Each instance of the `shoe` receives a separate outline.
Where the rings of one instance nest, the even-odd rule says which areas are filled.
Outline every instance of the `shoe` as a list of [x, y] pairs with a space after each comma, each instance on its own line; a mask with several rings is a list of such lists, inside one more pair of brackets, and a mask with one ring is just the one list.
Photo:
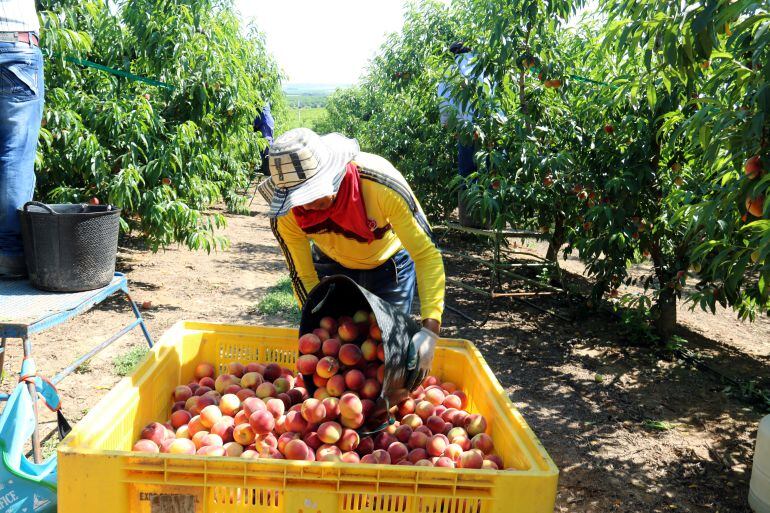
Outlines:
[[28, 273], [25, 260], [23, 256], [17, 256], [1, 255], [0, 253], [0, 279], [17, 279], [26, 277]]

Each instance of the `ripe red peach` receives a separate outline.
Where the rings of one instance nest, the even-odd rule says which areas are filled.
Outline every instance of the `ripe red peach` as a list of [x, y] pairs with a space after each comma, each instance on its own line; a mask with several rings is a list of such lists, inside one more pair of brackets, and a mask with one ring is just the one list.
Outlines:
[[241, 380], [235, 376], [230, 374], [222, 374], [216, 378], [215, 383], [215, 390], [221, 394], [223, 393], [225, 389], [233, 384], [240, 385]]
[[307, 426], [307, 422], [302, 416], [300, 412], [294, 411], [289, 411], [286, 416], [286, 422], [285, 424], [288, 431], [295, 432], [299, 433], [304, 431]]
[[327, 331], [330, 335], [334, 335], [337, 330], [337, 322], [334, 318], [326, 316], [322, 318], [319, 323], [319, 327]]
[[385, 353], [384, 344], [382, 343], [378, 343], [376, 351], [377, 359], [383, 362], [385, 361]]
[[429, 437], [433, 435], [434, 434], [427, 426], [423, 425], [420, 425], [413, 430], [416, 432], [420, 432], [425, 434]]
[[424, 423], [421, 418], [416, 414], [408, 414], [402, 418], [401, 423], [402, 425], [406, 425], [410, 427], [415, 430]]
[[456, 384], [452, 382], [445, 382], [440, 385], [441, 387], [445, 392], [445, 393], [450, 394], [454, 393], [458, 388]]
[[318, 423], [322, 422], [326, 415], [325, 407], [321, 401], [314, 398], [304, 400], [301, 411], [303, 418], [310, 423]]
[[458, 410], [455, 414], [451, 422], [456, 426], [466, 427], [466, 423], [470, 416], [467, 412], [462, 410]]
[[335, 375], [339, 370], [340, 365], [337, 359], [331, 356], [327, 356], [319, 360], [316, 368], [316, 372], [320, 377], [328, 379]]
[[328, 391], [325, 386], [323, 386], [316, 389], [313, 395], [314, 398], [322, 401], [327, 398], [331, 397]]
[[211, 433], [209, 433], [202, 437], [201, 444], [203, 446], [220, 446], [220, 447], [224, 445], [223, 439], [218, 435]]
[[225, 456], [225, 449], [221, 446], [211, 446], [207, 445], [200, 448], [196, 451], [196, 455], [207, 456], [221, 457]]
[[172, 395], [174, 402], [185, 401], [194, 395], [192, 391], [189, 386], [183, 385], [175, 387]]
[[262, 375], [256, 372], [249, 372], [244, 374], [241, 380], [240, 384], [243, 388], [255, 390], [258, 386], [264, 382], [264, 379]]
[[329, 397], [322, 400], [322, 404], [323, 404], [326, 411], [325, 421], [333, 421], [340, 415], [339, 400], [337, 397]]
[[463, 448], [456, 444], [451, 443], [447, 446], [442, 455], [448, 457], [454, 461], [456, 465], [460, 460], [460, 458], [463, 453]]
[[375, 379], [367, 379], [364, 383], [360, 393], [362, 398], [369, 399], [374, 399], [378, 397], [381, 390], [381, 386], [379, 382]]
[[370, 454], [374, 459], [376, 464], [380, 464], [387, 465], [391, 464], [391, 459], [390, 455], [387, 450], [381, 449], [377, 449]]
[[360, 398], [350, 393], [346, 393], [341, 396], [339, 403], [340, 414], [344, 416], [351, 417], [363, 412], [363, 405]]
[[414, 431], [410, 436], [407, 443], [411, 449], [422, 449], [426, 447], [429, 437], [430, 436], [418, 431]]
[[370, 453], [374, 451], [374, 439], [370, 436], [366, 436], [368, 437], [361, 438], [357, 450], [358, 454], [362, 456]]
[[364, 373], [357, 369], [351, 369], [345, 372], [344, 377], [346, 387], [351, 390], [359, 390], [363, 386], [365, 379]]
[[328, 382], [328, 378], [323, 378], [316, 373], [317, 374], [313, 374], [312, 378], [313, 384], [317, 387], [325, 387]]
[[363, 370], [364, 374], [367, 379], [376, 379], [379, 367], [376, 363], [370, 362]]
[[490, 454], [485, 456], [484, 455], [484, 460], [488, 460], [494, 462], [498, 469], [502, 469], [504, 466], [502, 459], [498, 455]]
[[185, 408], [186, 401], [178, 401], [173, 404], [171, 409], [171, 413], [174, 413], [175, 411], [184, 410]]
[[366, 419], [367, 418], [370, 417], [374, 410], [376, 406], [375, 401], [368, 399], [361, 399], [362, 407], [362, 413]]
[[213, 377], [215, 374], [215, 369], [213, 365], [209, 363], [205, 362], [200, 362], [196, 367], [194, 373], [196, 380], [200, 380], [201, 378], [208, 377]]
[[191, 436], [193, 436], [198, 432], [207, 430], [206, 429], [201, 420], [199, 415], [195, 415], [197, 416], [192, 417], [188, 424], [188, 429]]
[[275, 426], [275, 420], [272, 414], [267, 411], [255, 411], [249, 418], [249, 423], [256, 434], [261, 435], [265, 435], [271, 432]]
[[316, 334], [312, 333], [306, 333], [299, 338], [298, 344], [299, 348], [299, 352], [304, 355], [313, 354], [317, 353], [321, 348], [322, 340]]
[[358, 337], [359, 331], [359, 327], [355, 323], [351, 322], [343, 322], [338, 328], [337, 334], [340, 340], [344, 342], [352, 342]]
[[187, 425], [182, 425], [176, 430], [175, 435], [176, 438], [191, 438], [192, 436], [189, 431], [189, 426]]
[[200, 397], [214, 390], [214, 389], [207, 386], [200, 386], [195, 390], [194, 395]]
[[411, 398], [407, 398], [407, 399], [398, 404], [398, 416], [401, 417], [414, 413], [416, 402]]
[[358, 429], [364, 424], [365, 418], [363, 414], [359, 413], [351, 416], [340, 415], [340, 422], [344, 427], [352, 429]]
[[264, 371], [263, 376], [266, 381], [273, 382], [278, 378], [282, 376], [283, 370], [280, 365], [275, 363], [271, 363], [266, 366]]
[[266, 411], [268, 412], [276, 419], [285, 414], [285, 405], [282, 400], [275, 398], [271, 398], [266, 400], [265, 404], [266, 406]]
[[210, 432], [219, 436], [223, 441], [225, 443], [233, 441], [234, 423], [232, 417], [224, 417], [212, 426]]
[[481, 415], [477, 414], [471, 414], [465, 421], [465, 426], [466, 430], [471, 437], [475, 436], [486, 431], [487, 427], [487, 423], [485, 418]]
[[428, 467], [432, 467], [434, 466], [432, 462], [427, 459], [423, 459], [416, 462], [415, 461], [415, 466]]
[[490, 460], [489, 460], [484, 459], [482, 463], [482, 467], [481, 468], [485, 470], [499, 470], [499, 468], [496, 463]]
[[147, 439], [139, 439], [133, 446], [132, 450], [136, 452], [155, 453], [159, 453], [160, 449], [158, 445], [154, 441]]
[[223, 447], [225, 454], [225, 456], [230, 457], [240, 457], [243, 452], [243, 448], [240, 444], [230, 441], [232, 442], [225, 443]]
[[441, 389], [437, 388], [433, 388], [426, 391], [425, 396], [425, 400], [431, 403], [435, 406], [442, 404], [445, 398], [445, 395]]
[[389, 433], [385, 432], [380, 432], [375, 436], [374, 441], [375, 445], [375, 449], [387, 450], [389, 446], [393, 443], [398, 441], [395, 436]]
[[319, 427], [317, 432], [319, 437], [324, 443], [331, 444], [335, 444], [340, 438], [342, 434], [342, 426], [336, 422], [323, 422]]
[[277, 443], [277, 448], [281, 453], [285, 453], [285, 448], [288, 443], [293, 440], [300, 440], [301, 438], [299, 433], [293, 432], [286, 432], [279, 436]]
[[147, 425], [142, 431], [139, 438], [153, 441], [158, 447], [166, 437], [167, 431], [164, 425], [158, 422], [154, 422]]
[[440, 382], [437, 377], [430, 375], [432, 376], [427, 376], [423, 381], [421, 385], [425, 388], [429, 387], [430, 386], [438, 385]]
[[249, 362], [245, 367], [245, 371], [246, 373], [255, 372], [262, 374], [264, 371], [265, 366], [264, 365], [257, 362]]
[[434, 434], [443, 433], [444, 429], [445, 423], [440, 417], [434, 415], [429, 417], [425, 422], [425, 424]]
[[248, 398], [242, 402], [242, 410], [249, 416], [256, 411], [266, 410], [266, 406], [264, 401], [256, 396], [252, 398]]
[[462, 391], [458, 390], [451, 394], [455, 396], [456, 396], [460, 399], [461, 403], [460, 408], [457, 409], [465, 410], [467, 408], [468, 404], [468, 399], [466, 394]]
[[369, 330], [369, 338], [377, 342], [381, 342], [382, 341], [381, 330], [377, 324], [371, 324]]
[[469, 451], [472, 447], [471, 440], [466, 436], [456, 436], [452, 442], [460, 446], [465, 451]]
[[360, 442], [360, 438], [358, 434], [354, 429], [344, 428], [342, 431], [338, 444], [339, 448], [343, 451], [354, 451], [358, 446]]
[[420, 385], [419, 385], [410, 393], [410, 397], [416, 401], [417, 402], [424, 399], [424, 388]]
[[341, 343], [339, 339], [335, 338], [330, 338], [323, 342], [322, 345], [321, 351], [324, 356], [336, 357], [341, 349]]
[[402, 443], [408, 443], [409, 439], [413, 432], [413, 430], [410, 426], [406, 425], [401, 425], [396, 428], [394, 433], [395, 437]]
[[483, 456], [480, 451], [473, 450], [463, 452], [460, 458], [460, 467], [468, 469], [478, 469], [482, 468], [483, 462]]
[[[312, 333], [317, 337], [318, 337], [321, 343], [330, 338], [331, 338], [331, 334], [325, 329], [321, 328], [315, 328]], [[320, 346], [319, 344], [319, 348], [320, 350]]]
[[301, 403], [304, 398], [303, 397], [302, 391], [296, 388], [295, 388], [286, 392], [290, 399], [293, 406], [294, 405], [300, 403]]
[[467, 438], [467, 433], [464, 428], [460, 427], [452, 427], [446, 434], [447, 438], [449, 439], [451, 443], [454, 443], [454, 439], [461, 436], [466, 436]]
[[211, 428], [216, 422], [222, 418], [222, 413], [218, 406], [210, 405], [201, 410], [200, 417], [201, 424], [207, 429]]
[[237, 377], [242, 377], [245, 371], [244, 365], [238, 362], [231, 362], [228, 366], [228, 373]]
[[350, 451], [346, 452], [344, 452], [341, 457], [341, 461], [345, 463], [351, 463], [355, 464], [360, 463], [360, 458], [359, 456], [356, 452]]
[[288, 410], [292, 405], [293, 404], [291, 398], [288, 394], [289, 393], [281, 393], [277, 395], [277, 399], [284, 403], [284, 410]]
[[480, 433], [471, 438], [471, 444], [472, 448], [480, 450], [484, 454], [490, 454], [494, 449], [494, 444], [492, 438], [488, 435], [484, 433]]
[[415, 412], [422, 420], [426, 421], [429, 417], [433, 415], [435, 410], [435, 406], [428, 401], [424, 400], [417, 403], [415, 407]]
[[209, 434], [207, 431], [200, 431], [194, 434], [191, 440], [192, 440], [196, 447], [196, 450], [203, 446], [203, 441], [205, 437]]
[[462, 403], [459, 397], [453, 394], [445, 395], [445, 398], [442, 404], [444, 406], [448, 409], [461, 409]]
[[342, 374], [336, 374], [329, 379], [326, 385], [326, 388], [329, 394], [334, 397], [339, 397], [345, 392], [346, 388], [345, 378]]
[[424, 448], [415, 448], [410, 451], [407, 456], [408, 460], [415, 464], [419, 461], [428, 458], [428, 455]]
[[389, 445], [387, 451], [391, 459], [391, 462], [396, 463], [406, 458], [409, 453], [409, 450], [405, 444], [401, 442], [396, 441]]
[[248, 423], [244, 423], [235, 426], [233, 433], [233, 440], [243, 446], [247, 446], [253, 443], [255, 439], [256, 434], [253, 429]]
[[434, 464], [435, 467], [451, 468], [455, 468], [455, 464], [454, 463], [450, 458], [443, 456], [437, 458]]
[[426, 444], [426, 450], [430, 456], [440, 456], [449, 444], [447, 439], [444, 435], [436, 434], [429, 438]]
[[186, 425], [191, 420], [192, 416], [188, 411], [184, 410], [179, 410], [172, 413], [170, 419], [172, 425], [176, 430], [183, 425]]
[[302, 437], [302, 441], [305, 442], [308, 447], [313, 451], [317, 450], [323, 443], [316, 432], [312, 431], [314, 432], [309, 432], [305, 433]]
[[357, 365], [363, 358], [362, 352], [360, 346], [353, 344], [349, 343], [341, 346], [339, 353], [339, 358], [340, 362], [344, 365], [353, 366]]
[[324, 444], [318, 448], [315, 452], [316, 452], [316, 461], [325, 461], [321, 458], [327, 454], [333, 454], [339, 457], [342, 455], [342, 450], [338, 447], [334, 445], [328, 444]]
[[234, 395], [238, 393], [242, 388], [240, 385], [236, 385], [234, 384], [225, 388], [222, 394], [223, 395], [231, 394]]
[[363, 359], [370, 362], [377, 360], [377, 342], [371, 339], [367, 339], [362, 343], [361, 348]]
[[301, 440], [291, 440], [286, 444], [285, 449], [284, 455], [286, 459], [293, 460], [307, 460], [310, 450], [306, 444], [306, 443]]

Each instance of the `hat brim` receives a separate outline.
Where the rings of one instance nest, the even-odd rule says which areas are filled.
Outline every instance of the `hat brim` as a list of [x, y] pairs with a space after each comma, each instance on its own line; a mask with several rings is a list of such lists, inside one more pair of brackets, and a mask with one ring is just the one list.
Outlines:
[[276, 187], [270, 179], [259, 185], [259, 192], [269, 205], [268, 216], [272, 218], [280, 217], [288, 213], [291, 208], [306, 205], [326, 196], [336, 194], [345, 175], [346, 166], [360, 151], [357, 140], [344, 137], [340, 134], [333, 133], [321, 137], [328, 150], [329, 159], [322, 163], [320, 168], [314, 176], [298, 185], [288, 188]]

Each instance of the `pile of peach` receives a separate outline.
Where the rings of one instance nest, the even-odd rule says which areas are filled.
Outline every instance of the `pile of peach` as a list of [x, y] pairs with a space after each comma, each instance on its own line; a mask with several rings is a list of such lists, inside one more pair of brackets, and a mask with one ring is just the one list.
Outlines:
[[356, 430], [364, 425], [373, 411], [382, 384], [382, 347], [374, 322], [361, 345], [355, 343], [362, 328], [354, 318], [342, 318], [339, 323], [325, 317], [321, 328], [300, 338], [298, 367], [301, 374], [311, 375], [317, 388], [313, 397], [309, 397], [301, 376], [277, 365], [231, 363], [225, 373], [215, 377], [215, 369], [210, 363], [200, 363], [194, 370], [195, 380], [174, 390], [170, 419], [165, 423], [154, 422], [145, 427], [133, 449], [138, 452], [195, 454], [213, 456], [427, 466], [497, 470], [503, 468], [503, 461], [494, 452], [493, 440], [487, 433], [487, 421], [483, 416], [466, 412], [467, 396], [453, 384], [430, 376], [404, 401], [390, 410], [397, 421], [378, 435], [360, 437]]

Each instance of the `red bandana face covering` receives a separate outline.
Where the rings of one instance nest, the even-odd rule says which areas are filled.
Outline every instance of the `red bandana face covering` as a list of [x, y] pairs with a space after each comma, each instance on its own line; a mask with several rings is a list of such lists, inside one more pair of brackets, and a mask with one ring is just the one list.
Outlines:
[[367, 218], [365, 206], [361, 191], [361, 181], [357, 165], [352, 162], [347, 165], [345, 174], [333, 204], [325, 210], [308, 210], [300, 206], [291, 209], [301, 229], [307, 233], [318, 233], [322, 231], [332, 231], [339, 232], [360, 241], [369, 243], [376, 239], [374, 231], [376, 225]]

